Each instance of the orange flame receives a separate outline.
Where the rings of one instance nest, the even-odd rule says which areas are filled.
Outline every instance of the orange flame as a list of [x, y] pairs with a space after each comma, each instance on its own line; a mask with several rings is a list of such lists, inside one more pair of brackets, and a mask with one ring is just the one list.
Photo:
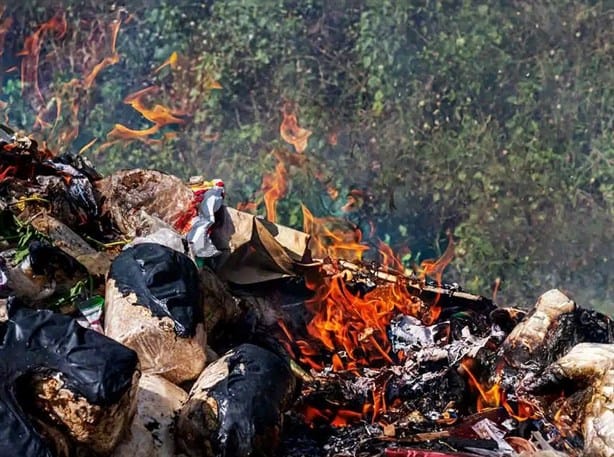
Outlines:
[[159, 131], [159, 127], [155, 125], [147, 129], [141, 130], [136, 130], [128, 128], [121, 124], [115, 124], [114, 128], [107, 134], [107, 138], [115, 140], [124, 140], [145, 139]]
[[150, 121], [160, 128], [166, 125], [173, 124], [184, 124], [185, 120], [176, 116], [186, 116], [185, 112], [178, 110], [173, 110], [164, 106], [157, 104], [151, 109], [146, 108], [143, 98], [150, 94], [154, 94], [159, 92], [159, 88], [155, 86], [150, 86], [139, 91], [133, 93], [125, 97], [124, 102], [129, 105], [141, 114], [146, 119]]
[[33, 88], [35, 96], [39, 105], [44, 105], [44, 99], [40, 89], [38, 76], [40, 53], [41, 52], [43, 39], [46, 33], [55, 33], [57, 38], [60, 39], [64, 36], [67, 30], [67, 23], [64, 15], [56, 15], [46, 22], [40, 25], [38, 29], [31, 35], [25, 39], [24, 45], [24, 49], [17, 54], [17, 56], [22, 56], [21, 69], [22, 95], [25, 95], [26, 87], [30, 86]]
[[154, 70], [154, 73], [157, 73], [167, 66], [170, 66], [171, 69], [176, 69], [178, 65], [179, 58], [179, 54], [175, 51], [174, 51], [165, 62], [162, 63], [159, 67]]
[[121, 22], [120, 20], [115, 20], [110, 26], [112, 39], [111, 40], [111, 51], [109, 56], [104, 57], [102, 61], [95, 65], [89, 74], [84, 77], [84, 86], [87, 90], [92, 86], [94, 81], [99, 73], [105, 68], [118, 63], [120, 59], [120, 57], [116, 50], [116, 44]]
[[303, 220], [303, 231], [311, 235], [312, 243], [310, 247], [313, 257], [320, 258], [330, 257], [335, 259], [360, 260], [364, 251], [368, 250], [367, 246], [361, 244], [362, 236], [361, 232], [356, 228], [350, 228], [347, 222], [341, 219], [331, 217], [323, 218], [314, 217], [312, 213], [304, 206], [302, 206]]
[[148, 128], [140, 130], [131, 129], [121, 124], [115, 124], [114, 128], [106, 135], [109, 140], [122, 140], [126, 141], [137, 140], [149, 143], [159, 141], [148, 138], [157, 133], [162, 127], [172, 124], [184, 124], [185, 120], [177, 116], [183, 116], [187, 113], [179, 110], [173, 110], [159, 104], [155, 104], [153, 108], [150, 109], [145, 106], [144, 98], [150, 94], [158, 93], [159, 88], [155, 86], [151, 86], [133, 93], [124, 98], [124, 103], [129, 105], [141, 114], [146, 119], [154, 123], [154, 125]]
[[443, 272], [453, 259], [455, 254], [455, 245], [451, 234], [448, 232], [448, 245], [442, 256], [436, 260], [425, 260], [420, 264], [420, 269], [422, 277], [431, 277], [436, 280], [437, 284], [441, 284]]
[[293, 145], [297, 153], [303, 153], [307, 146], [309, 137], [312, 133], [311, 131], [298, 126], [297, 116], [292, 111], [291, 104], [286, 104], [282, 110], [283, 119], [280, 128], [280, 134], [283, 140], [292, 145]]
[[353, 295], [347, 288], [342, 278], [339, 275], [329, 279], [320, 278], [320, 282], [308, 286], [316, 291], [315, 296], [306, 303], [307, 307], [314, 312], [314, 316], [307, 326], [308, 333], [323, 344], [325, 348], [333, 353], [344, 351], [349, 362], [345, 363], [338, 356], [334, 361], [336, 370], [347, 369], [353, 370], [360, 366], [369, 366], [395, 363], [390, 356], [391, 345], [387, 336], [387, 326], [394, 315], [398, 313], [417, 315], [421, 307], [419, 300], [409, 294], [405, 285], [401, 283], [378, 287], [361, 297]]
[[489, 408], [503, 407], [511, 417], [519, 421], [524, 421], [528, 419], [537, 417], [536, 410], [532, 405], [521, 400], [516, 402], [516, 411], [507, 400], [505, 392], [499, 383], [496, 383], [489, 389], [484, 388], [472, 372], [467, 361], [462, 361], [461, 366], [468, 375], [470, 384], [479, 392], [479, 396], [477, 400], [477, 410], [482, 411]]
[[[426, 260], [422, 262], [419, 269], [421, 278], [433, 277], [439, 286], [442, 282], [443, 272], [455, 256], [455, 245], [451, 234], [448, 232], [448, 246], [440, 258], [436, 260]], [[440, 295], [437, 295], [434, 300], [429, 309], [429, 315], [425, 322], [430, 325], [437, 320], [441, 312], [441, 307], [439, 304]]]
[[327, 408], [319, 409], [310, 405], [305, 405], [302, 412], [305, 422], [313, 426], [314, 424], [321, 423], [329, 424], [335, 427], [345, 427], [351, 424], [358, 422], [362, 419], [363, 415], [359, 412], [346, 409]]
[[267, 174], [263, 176], [262, 185], [263, 197], [267, 214], [267, 219], [273, 223], [277, 222], [277, 214], [276, 212], [278, 200], [286, 194], [287, 190], [287, 171], [283, 162], [279, 161], [276, 166], [274, 173]]

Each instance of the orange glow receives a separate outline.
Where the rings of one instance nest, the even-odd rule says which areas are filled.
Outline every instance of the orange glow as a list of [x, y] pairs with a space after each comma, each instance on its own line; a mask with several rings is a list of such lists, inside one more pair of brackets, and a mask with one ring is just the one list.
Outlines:
[[186, 121], [178, 116], [182, 116], [186, 114], [181, 111], [168, 108], [156, 103], [152, 109], [147, 108], [144, 100], [148, 95], [157, 93], [160, 89], [154, 86], [151, 86], [128, 95], [124, 100], [124, 103], [128, 104], [142, 115], [146, 119], [154, 123], [154, 125], [148, 128], [140, 130], [132, 129], [121, 124], [115, 124], [114, 128], [107, 134], [108, 142], [103, 146], [112, 144], [117, 141], [129, 141], [136, 140], [151, 144], [159, 143], [160, 140], [150, 139], [150, 137], [160, 131], [162, 127], [172, 124], [182, 124]]
[[144, 98], [148, 95], [158, 93], [160, 89], [154, 86], [150, 86], [148, 87], [133, 93], [124, 98], [124, 103], [129, 105], [141, 114], [146, 119], [160, 127], [171, 124], [182, 124], [186, 121], [176, 116], [186, 116], [185, 112], [178, 110], [173, 110], [159, 104], [154, 105], [153, 109], [148, 109], [145, 105]]
[[467, 374], [469, 378], [470, 385], [474, 387], [479, 393], [477, 400], [477, 409], [479, 412], [489, 408], [503, 407], [511, 417], [519, 421], [524, 421], [530, 418], [537, 418], [536, 410], [532, 404], [519, 400], [516, 404], [516, 411], [507, 400], [505, 392], [499, 383], [495, 383], [490, 389], [486, 390], [477, 379], [472, 372], [467, 361], [462, 361], [461, 366]]
[[348, 362], [344, 363], [339, 356], [332, 358], [336, 370], [347, 369], [354, 369], [359, 366], [380, 366], [394, 363], [390, 355], [391, 347], [386, 330], [391, 318], [398, 313], [417, 315], [420, 310], [421, 302], [407, 292], [406, 286], [402, 283], [381, 286], [367, 293], [361, 298], [350, 293], [340, 275], [330, 278], [320, 278], [318, 283], [307, 285], [316, 292], [314, 297], [306, 302], [306, 306], [315, 314], [307, 326], [308, 334], [316, 339], [332, 354], [344, 350]]
[[277, 222], [277, 215], [276, 210], [278, 200], [287, 194], [287, 181], [288, 177], [286, 168], [283, 162], [279, 161], [277, 164], [274, 172], [263, 176], [262, 185], [263, 196], [268, 220], [273, 223]]
[[362, 418], [362, 414], [354, 411], [341, 409], [336, 414], [333, 420], [330, 422], [332, 426], [337, 427], [344, 427], [360, 421]]
[[335, 410], [327, 408], [321, 410], [315, 407], [306, 404], [302, 412], [305, 422], [312, 425], [318, 423], [324, 423], [329, 424], [335, 427], [344, 427], [360, 421], [363, 417], [362, 413], [346, 409], [341, 409]]
[[307, 146], [309, 137], [312, 133], [311, 131], [298, 126], [297, 116], [292, 111], [289, 104], [286, 105], [282, 111], [283, 119], [280, 128], [280, 134], [283, 140], [292, 145], [293, 145], [297, 153], [303, 153]]
[[306, 423], [313, 424], [319, 421], [325, 422], [329, 422], [329, 418], [322, 412], [318, 409], [314, 407], [307, 405], [303, 411], [303, 415]]
[[160, 65], [159, 67], [154, 70], [154, 73], [157, 73], [165, 67], [169, 65], [171, 69], [176, 69], [178, 65], [179, 57], [178, 52], [174, 51], [165, 62]]
[[363, 252], [369, 248], [361, 243], [362, 237], [360, 230], [350, 227], [347, 222], [341, 219], [331, 217], [321, 218], [314, 217], [312, 213], [304, 206], [302, 206], [303, 220], [303, 231], [311, 235], [311, 239], [310, 248], [312, 252], [312, 256], [316, 258], [323, 258], [330, 257], [334, 259], [357, 260], [361, 260]]
[[442, 276], [445, 269], [453, 259], [455, 254], [455, 245], [451, 234], [448, 234], [448, 245], [442, 256], [436, 260], [425, 260], [421, 263], [420, 268], [421, 275], [424, 277], [428, 276], [429, 277], [434, 278], [438, 285], [442, 283]]
[[31, 87], [37, 102], [41, 107], [44, 103], [44, 99], [40, 89], [38, 76], [40, 55], [44, 38], [47, 33], [55, 33], [57, 39], [61, 39], [66, 34], [67, 28], [67, 23], [64, 15], [56, 15], [48, 21], [40, 25], [38, 29], [31, 35], [25, 39], [24, 45], [24, 49], [16, 55], [23, 57], [21, 64], [21, 73], [22, 95], [25, 95], [27, 87]]
[[87, 90], [92, 86], [94, 81], [99, 73], [105, 68], [118, 63], [120, 59], [120, 57], [116, 50], [117, 37], [119, 32], [121, 21], [117, 20], [110, 25], [112, 39], [111, 40], [111, 48], [110, 55], [103, 58], [103, 60], [94, 66], [90, 73], [83, 78], [84, 86]]
[[314, 358], [321, 355], [321, 354], [305, 341], [303, 340], [298, 340], [295, 342], [299, 350], [301, 355], [299, 359], [300, 362], [305, 364], [318, 371], [323, 369], [325, 367], [321, 364], [314, 360]]
[[241, 202], [237, 203], [236, 208], [237, 210], [245, 212], [252, 214], [257, 214], [258, 203], [256, 202], [252, 202], [248, 201], [246, 202]]

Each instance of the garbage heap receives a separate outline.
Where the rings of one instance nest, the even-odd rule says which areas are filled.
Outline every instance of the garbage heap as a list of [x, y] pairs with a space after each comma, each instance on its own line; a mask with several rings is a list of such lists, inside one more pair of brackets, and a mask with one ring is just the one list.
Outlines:
[[47, 456], [164, 456], [335, 455], [440, 456], [452, 450], [471, 455], [554, 455], [558, 453], [614, 456], [614, 323], [606, 316], [580, 307], [558, 290], [546, 292], [531, 311], [498, 307], [488, 299], [463, 292], [457, 285], [449, 286], [340, 259], [312, 259], [309, 235], [224, 206], [224, 182], [195, 177], [188, 183], [159, 171], [134, 169], [102, 177], [80, 156], [56, 156], [32, 140], [5, 127], [0, 146], [0, 371], [0, 455]]

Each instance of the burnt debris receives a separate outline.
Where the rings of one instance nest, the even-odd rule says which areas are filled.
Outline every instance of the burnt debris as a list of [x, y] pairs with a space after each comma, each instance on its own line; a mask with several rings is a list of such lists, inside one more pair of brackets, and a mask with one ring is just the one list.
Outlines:
[[[608, 316], [582, 307], [556, 288], [543, 294], [532, 309], [500, 308], [490, 299], [464, 291], [458, 284], [443, 284], [441, 274], [453, 255], [452, 238], [441, 260], [425, 262], [413, 272], [395, 266], [337, 258], [353, 250], [330, 241], [317, 240], [318, 231], [303, 233], [224, 206], [222, 182], [196, 177], [187, 184], [173, 176], [150, 170], [126, 170], [103, 178], [80, 157], [57, 157], [28, 137], [0, 125], [0, 337], [0, 455], [63, 457], [86, 455], [121, 457], [203, 456], [376, 457], [468, 455], [614, 455], [614, 323]], [[316, 230], [325, 221], [310, 216]], [[14, 306], [19, 297], [25, 306]]]

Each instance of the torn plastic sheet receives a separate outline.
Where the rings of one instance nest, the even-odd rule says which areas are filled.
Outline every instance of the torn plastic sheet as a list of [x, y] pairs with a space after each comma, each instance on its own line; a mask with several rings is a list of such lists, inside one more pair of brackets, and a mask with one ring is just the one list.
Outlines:
[[224, 184], [221, 180], [217, 179], [213, 181], [214, 186], [206, 191], [198, 208], [198, 214], [193, 220], [189, 231], [186, 236], [195, 257], [205, 258], [219, 256], [222, 252], [217, 249], [210, 236], [212, 227], [215, 222], [215, 213], [222, 207], [225, 193], [224, 188]]
[[152, 243], [163, 245], [183, 254], [188, 254], [187, 246], [184, 242], [184, 238], [175, 231], [168, 227], [161, 227], [147, 235], [138, 237], [134, 239], [124, 247], [124, 250], [137, 245], [137, 244]]

